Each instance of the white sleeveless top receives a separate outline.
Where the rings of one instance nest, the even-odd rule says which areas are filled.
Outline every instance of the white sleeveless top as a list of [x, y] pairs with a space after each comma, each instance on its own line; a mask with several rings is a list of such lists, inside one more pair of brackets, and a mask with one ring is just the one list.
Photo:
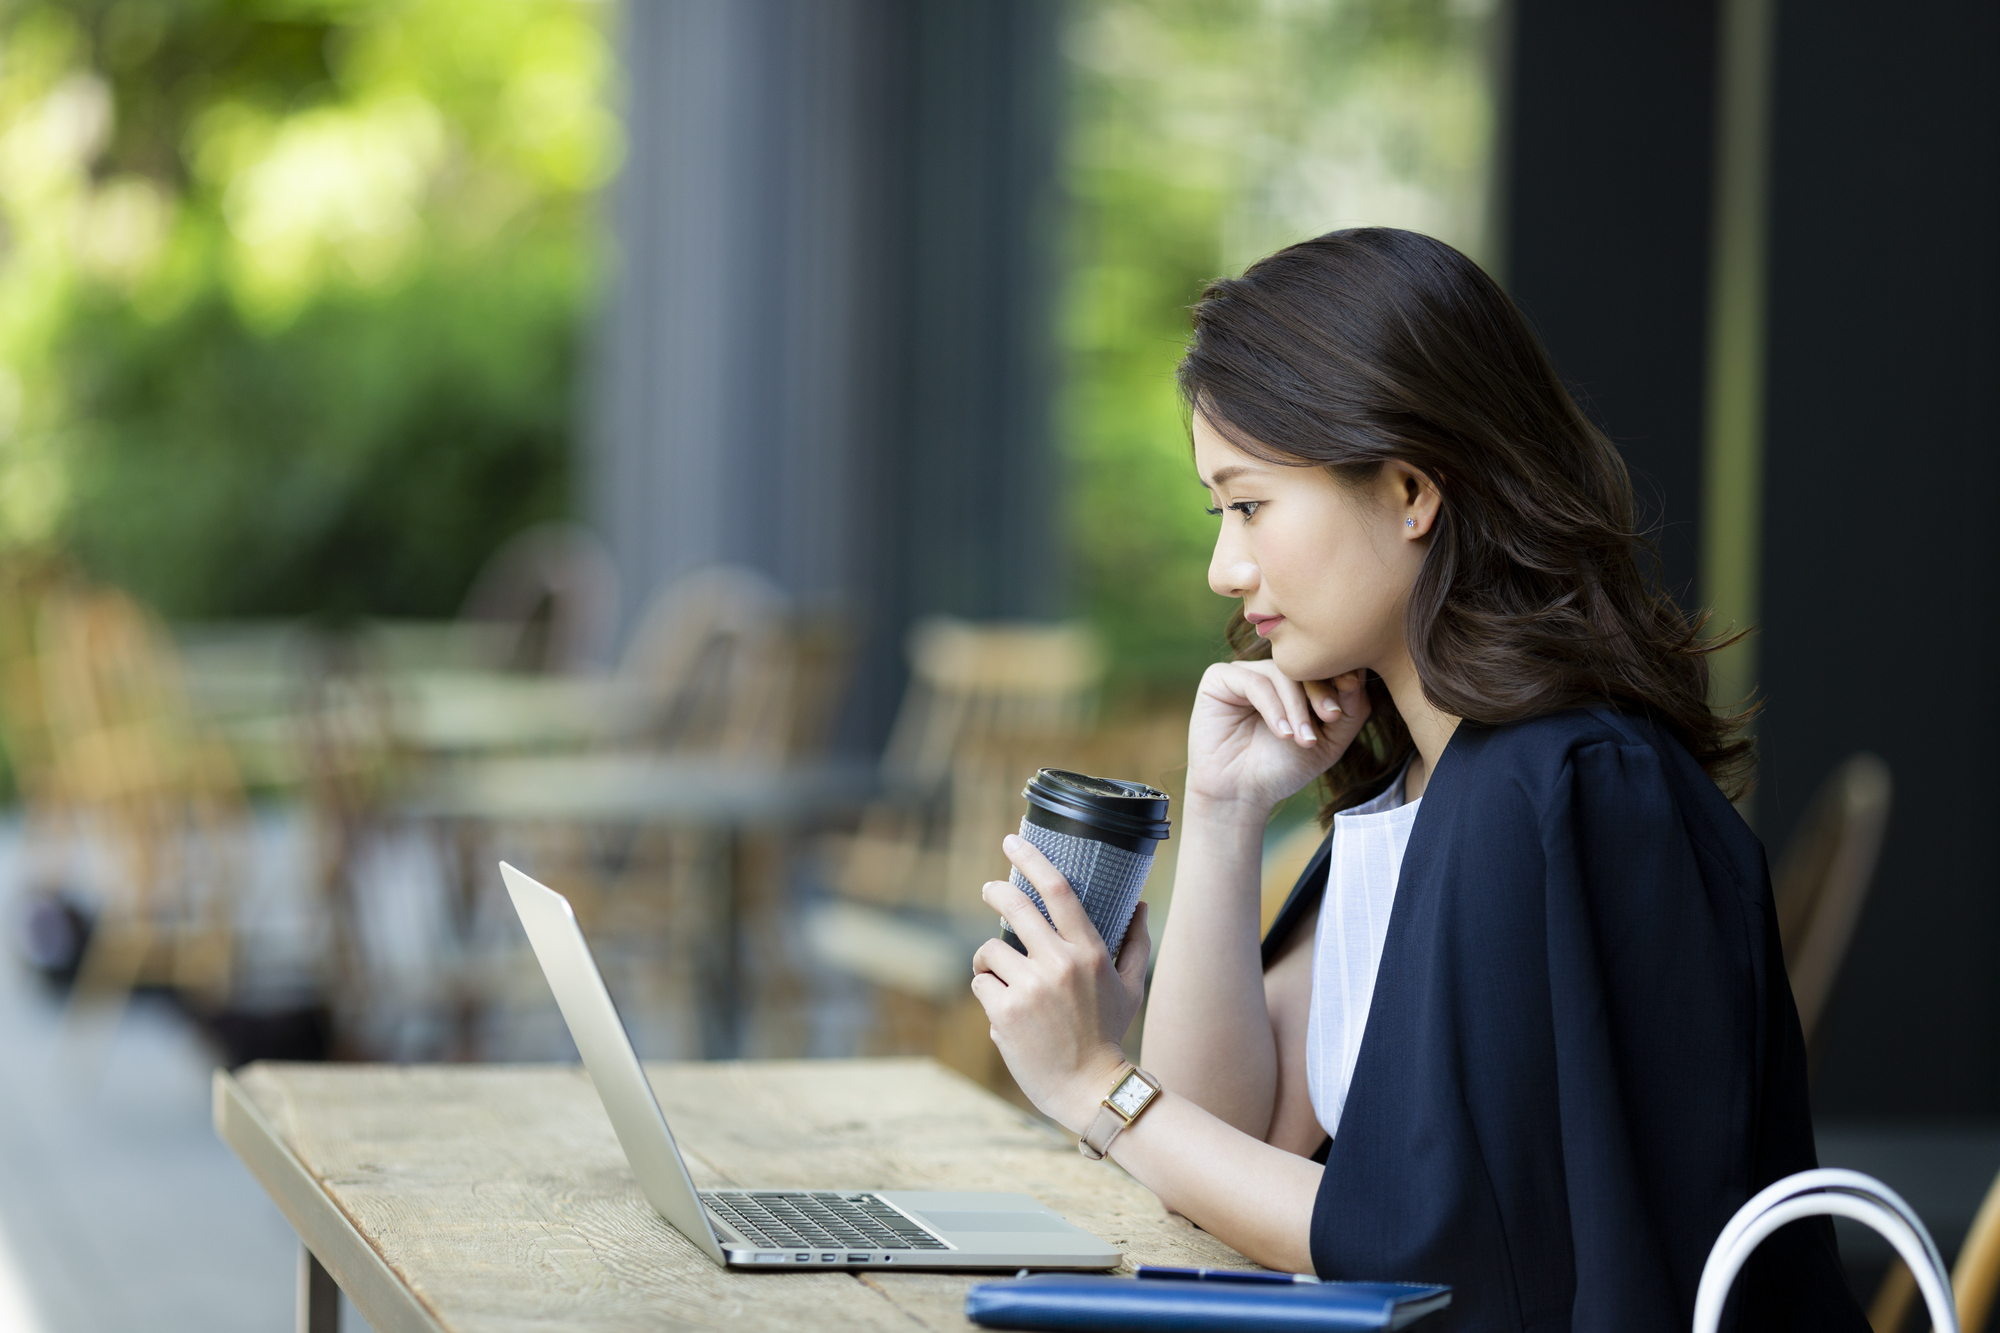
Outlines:
[[1306, 1069], [1309, 1095], [1317, 1117], [1329, 1136], [1336, 1135], [1364, 1033], [1403, 858], [1420, 800], [1405, 802], [1406, 769], [1381, 796], [1335, 816], [1327, 885], [1320, 909], [1314, 945]]

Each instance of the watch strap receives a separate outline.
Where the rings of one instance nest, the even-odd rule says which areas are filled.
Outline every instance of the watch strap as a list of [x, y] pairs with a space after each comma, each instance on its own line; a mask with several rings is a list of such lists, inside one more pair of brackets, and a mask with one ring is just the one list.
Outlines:
[[1112, 1141], [1125, 1128], [1126, 1122], [1120, 1114], [1107, 1104], [1101, 1103], [1096, 1116], [1078, 1143], [1079, 1152], [1091, 1160], [1100, 1160], [1105, 1156]]
[[[1155, 1078], [1127, 1062], [1121, 1068], [1105, 1098], [1101, 1101], [1097, 1115], [1078, 1142], [1078, 1152], [1090, 1160], [1102, 1160], [1115, 1138], [1149, 1108], [1158, 1096], [1161, 1086]], [[1152, 1092], [1129, 1119], [1112, 1105], [1111, 1099], [1127, 1080], [1135, 1076], [1152, 1088]]]

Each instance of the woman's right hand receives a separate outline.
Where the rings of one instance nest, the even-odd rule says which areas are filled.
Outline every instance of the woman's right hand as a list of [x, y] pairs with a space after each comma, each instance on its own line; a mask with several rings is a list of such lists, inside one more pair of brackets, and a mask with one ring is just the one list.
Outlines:
[[1369, 705], [1361, 671], [1353, 672], [1325, 681], [1298, 682], [1285, 677], [1270, 660], [1215, 663], [1204, 674], [1191, 715], [1187, 791], [1190, 801], [1237, 808], [1248, 818], [1266, 818], [1274, 807], [1334, 764], [1368, 718]]

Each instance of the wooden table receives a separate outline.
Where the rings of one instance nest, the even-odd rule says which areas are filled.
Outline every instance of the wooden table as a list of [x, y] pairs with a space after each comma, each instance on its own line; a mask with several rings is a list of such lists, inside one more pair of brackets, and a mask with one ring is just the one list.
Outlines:
[[[302, 1238], [301, 1333], [330, 1333], [337, 1314], [335, 1281], [378, 1333], [478, 1333], [530, 1329], [963, 1329], [966, 1289], [993, 1276], [880, 1272], [733, 1273], [715, 1267], [647, 1206], [589, 1082], [575, 1066], [347, 1066], [260, 1063], [215, 1078], [215, 1127], [277, 1203]], [[1112, 1164], [1083, 1160], [1068, 1137], [928, 1059], [655, 1064], [648, 1071], [697, 1186], [1015, 1190], [1029, 1193], [1143, 1263], [1246, 1266], [1238, 1254], [1176, 1216]]]

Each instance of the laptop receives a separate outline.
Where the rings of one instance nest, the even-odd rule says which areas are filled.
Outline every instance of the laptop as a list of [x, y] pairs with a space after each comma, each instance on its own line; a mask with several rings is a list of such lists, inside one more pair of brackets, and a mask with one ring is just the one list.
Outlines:
[[503, 880], [577, 1047], [645, 1197], [660, 1216], [718, 1265], [746, 1269], [906, 1269], [933, 1270], [1104, 1269], [1119, 1266], [1121, 1252], [1024, 1194], [986, 1192], [763, 1189], [696, 1190], [632, 1044], [604, 985], [567, 899], [503, 862]]

